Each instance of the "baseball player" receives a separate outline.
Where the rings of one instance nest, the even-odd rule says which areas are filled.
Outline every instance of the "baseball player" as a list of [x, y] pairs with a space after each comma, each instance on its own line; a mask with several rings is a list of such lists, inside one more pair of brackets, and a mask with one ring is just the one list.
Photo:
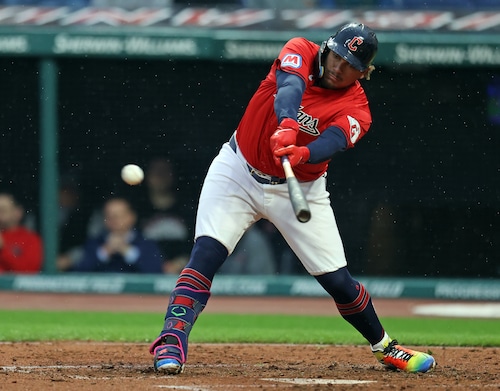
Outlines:
[[[197, 318], [207, 304], [214, 275], [247, 229], [259, 219], [267, 219], [275, 225], [307, 270], [333, 298], [341, 315], [364, 336], [377, 360], [388, 368], [412, 372], [426, 372], [435, 366], [435, 359], [430, 355], [403, 347], [386, 333], [374, 309], [370, 295], [361, 283], [353, 279], [348, 270], [343, 247], [326, 187], [326, 173], [329, 161], [335, 153], [352, 148], [367, 132], [371, 124], [371, 116], [366, 95], [359, 80], [368, 79], [374, 68], [372, 62], [377, 50], [378, 42], [375, 33], [364, 24], [347, 24], [320, 45], [302, 38], [293, 38], [285, 44], [267, 76], [252, 97], [237, 129], [213, 161], [206, 176], [200, 196], [195, 228], [195, 242], [189, 262], [181, 273], [171, 294], [163, 328], [149, 350], [154, 356], [154, 369], [169, 374], [177, 374], [183, 371], [188, 352], [188, 336]], [[289, 197], [281, 157], [287, 155], [311, 209], [311, 220], [305, 224], [296, 220]]]

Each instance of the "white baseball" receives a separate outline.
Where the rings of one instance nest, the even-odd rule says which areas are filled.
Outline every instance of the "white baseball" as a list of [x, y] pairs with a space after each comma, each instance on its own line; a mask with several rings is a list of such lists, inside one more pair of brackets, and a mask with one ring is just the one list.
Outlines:
[[137, 165], [133, 164], [127, 164], [122, 168], [121, 172], [121, 176], [124, 182], [130, 185], [137, 185], [139, 184], [143, 181], [144, 177], [144, 173], [142, 169], [142, 168]]

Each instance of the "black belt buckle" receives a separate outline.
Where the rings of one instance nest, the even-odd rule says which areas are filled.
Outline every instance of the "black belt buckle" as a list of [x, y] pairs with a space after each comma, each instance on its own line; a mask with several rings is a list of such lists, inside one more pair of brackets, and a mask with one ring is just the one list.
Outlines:
[[262, 184], [277, 185], [282, 184], [286, 182], [286, 180], [287, 179], [274, 176], [271, 176], [261, 172], [255, 169], [249, 165], [247, 163], [247, 166], [252, 177]]
[[[250, 174], [257, 182], [262, 184], [277, 185], [281, 184], [286, 183], [286, 179], [278, 177], [268, 175], [260, 172], [251, 166], [247, 163], [247, 167]], [[234, 133], [229, 140], [229, 145], [236, 154], [237, 148], [235, 137]]]

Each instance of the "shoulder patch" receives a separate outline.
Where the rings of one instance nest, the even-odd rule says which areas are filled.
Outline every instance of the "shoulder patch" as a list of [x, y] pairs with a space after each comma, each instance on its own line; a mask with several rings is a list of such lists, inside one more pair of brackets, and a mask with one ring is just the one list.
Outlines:
[[354, 118], [348, 115], [347, 117], [349, 121], [350, 127], [350, 138], [352, 145], [356, 142], [359, 137], [361, 132], [361, 128], [359, 122]]
[[296, 54], [287, 54], [283, 56], [283, 60], [281, 62], [281, 66], [284, 67], [300, 68], [302, 65], [302, 58], [300, 55]]

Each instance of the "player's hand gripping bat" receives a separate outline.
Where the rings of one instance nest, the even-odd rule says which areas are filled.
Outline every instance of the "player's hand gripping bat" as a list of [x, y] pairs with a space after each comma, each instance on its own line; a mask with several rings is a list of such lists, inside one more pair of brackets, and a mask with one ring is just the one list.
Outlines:
[[289, 194], [293, 209], [295, 213], [296, 217], [298, 221], [304, 223], [309, 221], [311, 217], [310, 209], [308, 204], [298, 182], [297, 178], [296, 178], [289, 160], [286, 155], [281, 157], [281, 161], [285, 174], [287, 181]]

